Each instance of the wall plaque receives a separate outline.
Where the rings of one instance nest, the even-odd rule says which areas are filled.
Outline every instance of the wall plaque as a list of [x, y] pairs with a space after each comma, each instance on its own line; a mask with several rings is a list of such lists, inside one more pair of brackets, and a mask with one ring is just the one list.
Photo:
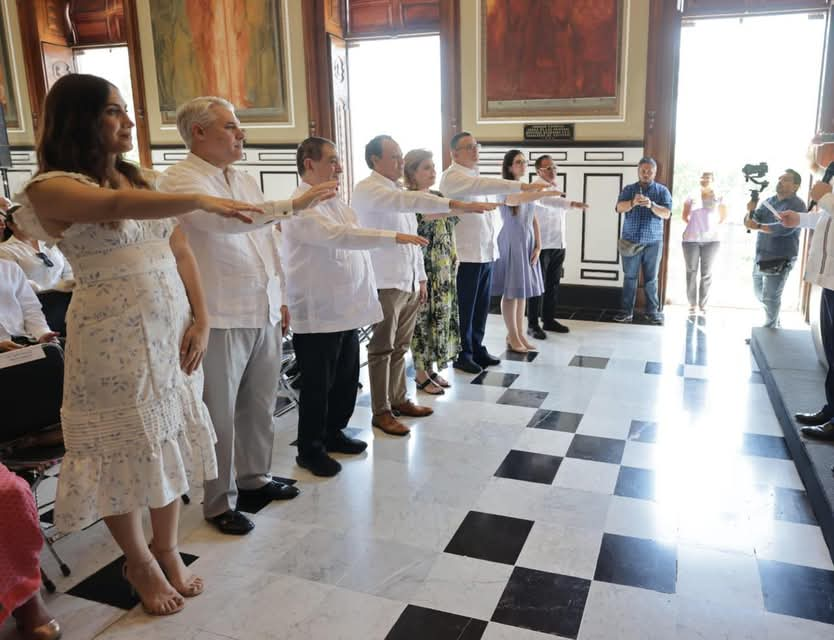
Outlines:
[[544, 124], [524, 124], [524, 140], [561, 141], [574, 141], [574, 124], [550, 123]]

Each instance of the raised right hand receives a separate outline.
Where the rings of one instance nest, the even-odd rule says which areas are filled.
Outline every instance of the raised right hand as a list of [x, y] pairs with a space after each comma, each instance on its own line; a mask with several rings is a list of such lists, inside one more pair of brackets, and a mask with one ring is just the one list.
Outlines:
[[534, 191], [540, 191], [548, 189], [552, 186], [547, 183], [543, 182], [536, 182], [532, 183], [521, 183], [521, 192]]
[[411, 234], [397, 233], [395, 238], [397, 244], [410, 244], [419, 246], [423, 247], [428, 245], [428, 240], [420, 236]]
[[299, 196], [292, 201], [294, 211], [303, 210], [314, 206], [319, 203], [330, 199], [336, 196], [338, 192], [338, 180], [331, 180], [315, 185]]
[[263, 209], [253, 204], [235, 200], [215, 197], [201, 194], [198, 198], [199, 202], [198, 208], [224, 217], [237, 219], [247, 223], [252, 223], [252, 219], [243, 212], [249, 212], [264, 213]]
[[832, 185], [826, 182], [822, 181], [817, 181], [813, 186], [810, 192], [810, 199], [818, 202], [820, 200], [827, 194], [832, 192]]
[[784, 227], [791, 228], [797, 227], [800, 221], [800, 217], [799, 213], [791, 210], [786, 210], [779, 213], [779, 219], [781, 223]]

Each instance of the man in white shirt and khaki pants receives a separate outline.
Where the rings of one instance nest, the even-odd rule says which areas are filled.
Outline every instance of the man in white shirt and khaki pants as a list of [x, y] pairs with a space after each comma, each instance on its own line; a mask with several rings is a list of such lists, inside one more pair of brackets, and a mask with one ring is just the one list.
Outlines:
[[[371, 251], [371, 256], [383, 317], [373, 328], [373, 334], [368, 346], [368, 363], [374, 426], [391, 435], [407, 435], [410, 428], [397, 420], [392, 410], [403, 416], [424, 417], [434, 412], [431, 408], [414, 404], [407, 396], [405, 357], [409, 349], [420, 305], [428, 300], [423, 251], [415, 245], [396, 245]], [[351, 204], [363, 226], [387, 229], [417, 235], [417, 212], [426, 214], [447, 213], [453, 210], [463, 213], [481, 213], [497, 205], [486, 203], [465, 203], [419, 191], [407, 191], [398, 183], [403, 174], [403, 158], [401, 149], [394, 139], [386, 135], [375, 136], [365, 147], [365, 161], [372, 174], [354, 187]]]
[[[265, 215], [255, 216], [254, 225], [230, 219], [211, 220], [197, 212], [179, 218], [198, 264], [209, 313], [210, 331], [204, 362], [204, 396], [217, 436], [218, 479], [205, 482], [204, 517], [225, 534], [247, 534], [255, 525], [236, 508], [238, 495], [248, 494], [271, 500], [290, 499], [299, 494], [298, 488], [274, 480], [270, 473], [274, 437], [273, 416], [280, 375], [282, 335], [288, 329], [289, 317], [285, 300], [283, 274], [272, 224], [317, 201], [335, 194], [334, 182], [294, 201], [264, 202]], [[194, 192], [261, 203], [265, 200], [255, 179], [232, 165], [242, 158], [245, 135], [230, 103], [217, 97], [199, 97], [180, 107], [177, 116], [177, 129], [190, 151], [187, 158], [166, 170], [159, 181], [160, 190], [168, 192]]]

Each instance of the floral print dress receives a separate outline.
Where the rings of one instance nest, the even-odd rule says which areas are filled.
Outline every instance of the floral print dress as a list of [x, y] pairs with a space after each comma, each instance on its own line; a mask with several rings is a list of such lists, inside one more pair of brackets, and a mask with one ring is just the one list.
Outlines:
[[31, 183], [56, 177], [70, 177], [92, 186], [99, 186], [84, 175], [50, 171], [35, 177], [16, 198], [21, 205], [15, 219], [28, 235], [58, 246], [70, 262], [77, 282], [67, 316], [65, 378], [61, 416], [66, 453], [61, 466], [56, 500], [55, 525], [64, 532], [86, 527], [101, 517], [127, 513], [141, 507], [161, 508], [188, 491], [187, 471], [196, 467], [200, 480], [217, 477], [213, 427], [202, 397], [202, 369], [187, 377], [179, 365], [180, 342], [191, 321], [191, 309], [169, 244], [176, 220], [127, 220], [106, 224], [75, 223], [57, 237], [50, 236], [41, 225], [24, 191]]
[[457, 356], [460, 348], [458, 300], [456, 287], [457, 257], [453, 229], [460, 219], [455, 216], [431, 220], [418, 213], [418, 234], [428, 240], [429, 244], [423, 248], [425, 269], [427, 277], [428, 301], [420, 307], [411, 345], [415, 368], [419, 370], [427, 370], [433, 362], [442, 368]]

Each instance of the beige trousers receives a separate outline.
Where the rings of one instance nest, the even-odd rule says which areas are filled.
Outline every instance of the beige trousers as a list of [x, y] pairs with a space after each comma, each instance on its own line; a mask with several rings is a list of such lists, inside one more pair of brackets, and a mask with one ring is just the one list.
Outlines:
[[392, 405], [399, 405], [407, 400], [406, 387], [406, 372], [405, 357], [409, 349], [419, 309], [419, 292], [407, 292], [396, 289], [379, 289], [378, 296], [383, 312], [383, 319], [373, 327], [373, 335], [367, 347], [372, 409], [374, 416], [390, 411]]

